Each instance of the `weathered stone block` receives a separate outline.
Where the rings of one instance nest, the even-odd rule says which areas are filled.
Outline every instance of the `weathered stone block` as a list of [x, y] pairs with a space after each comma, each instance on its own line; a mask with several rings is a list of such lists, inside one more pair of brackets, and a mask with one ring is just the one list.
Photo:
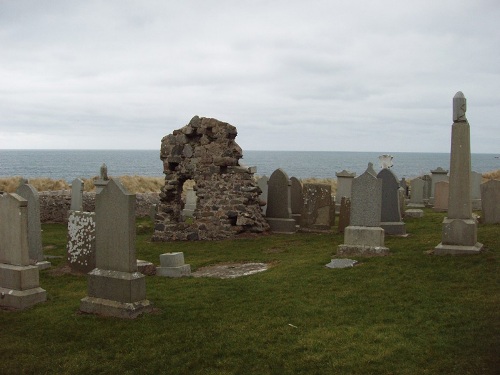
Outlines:
[[39, 287], [39, 271], [38, 267], [34, 266], [20, 266], [5, 264], [0, 264], [0, 286], [7, 289], [15, 289], [20, 291], [27, 290]]
[[124, 303], [132, 303], [140, 301], [146, 298], [146, 291], [145, 276], [137, 271], [133, 273], [110, 270], [105, 270], [96, 268], [89, 273], [88, 282], [88, 296], [93, 297], [112, 300]]

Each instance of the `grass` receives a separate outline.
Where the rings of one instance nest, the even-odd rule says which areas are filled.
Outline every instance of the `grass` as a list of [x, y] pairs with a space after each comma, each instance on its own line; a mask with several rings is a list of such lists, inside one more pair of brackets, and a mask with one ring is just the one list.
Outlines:
[[[23, 312], [0, 311], [0, 346], [2, 353], [0, 374], [110, 374], [114, 373], [183, 374], [496, 374], [499, 368], [500, 298], [499, 281], [500, 225], [479, 225], [479, 240], [487, 247], [480, 255], [459, 257], [429, 255], [424, 252], [440, 243], [442, 214], [426, 210], [424, 219], [407, 219], [408, 238], [386, 237], [386, 245], [392, 250], [389, 257], [357, 258], [361, 265], [348, 269], [332, 270], [324, 267], [344, 239], [339, 233], [323, 234], [268, 235], [252, 238], [205, 242], [151, 243], [152, 222], [145, 219], [137, 222], [137, 257], [158, 263], [160, 253], [182, 250], [192, 269], [221, 262], [259, 261], [273, 264], [269, 271], [235, 279], [186, 278], [178, 279], [147, 277], [147, 297], [156, 306], [156, 311], [132, 321], [78, 314], [79, 300], [86, 296], [86, 277], [45, 270], [40, 272], [40, 284], [48, 293], [48, 301]], [[64, 256], [67, 231], [62, 224], [47, 224], [42, 226], [45, 254]], [[51, 259], [54, 269], [63, 266], [64, 259]]]

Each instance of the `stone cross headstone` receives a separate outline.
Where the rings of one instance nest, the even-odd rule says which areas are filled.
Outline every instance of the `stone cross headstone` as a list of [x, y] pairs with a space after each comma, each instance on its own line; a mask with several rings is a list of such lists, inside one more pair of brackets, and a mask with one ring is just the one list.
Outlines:
[[41, 231], [40, 210], [39, 193], [31, 184], [21, 184], [16, 191], [17, 194], [27, 200], [28, 224], [28, 238], [29, 256], [32, 262], [37, 265], [39, 269], [45, 269], [50, 267], [51, 263], [45, 260], [43, 251]]
[[301, 217], [301, 228], [316, 230], [330, 230], [333, 224], [334, 216], [332, 219], [332, 214], [335, 210], [332, 210], [331, 185], [323, 184], [317, 184], [305, 183], [303, 186], [303, 192], [304, 200], [303, 209]]
[[477, 241], [477, 223], [472, 214], [470, 173], [471, 175], [470, 132], [470, 126], [465, 117], [465, 108], [466, 110], [465, 98], [462, 92], [458, 92], [453, 99], [453, 116], [454, 122], [452, 127], [450, 163], [449, 192], [448, 214], [443, 221], [442, 234], [442, 242], [436, 246], [434, 253], [439, 255], [446, 254], [475, 254], [481, 251], [483, 245]]
[[71, 203], [70, 210], [75, 211], [83, 211], [83, 199], [84, 183], [81, 179], [77, 178], [72, 181], [71, 186]]
[[481, 193], [482, 211], [483, 223], [488, 224], [493, 224], [500, 223], [500, 180], [489, 180], [481, 185]]
[[292, 218], [296, 221], [297, 225], [301, 225], [301, 218], [304, 207], [304, 203], [303, 188], [302, 184], [299, 179], [295, 177], [291, 177], [290, 180], [291, 186], [290, 190], [291, 194], [291, 206]]
[[409, 206], [412, 207], [424, 207], [424, 194], [425, 182], [423, 179], [419, 178], [414, 178], [410, 183], [410, 202]]
[[380, 227], [382, 199], [382, 180], [373, 175], [371, 171], [372, 167], [369, 165], [366, 171], [361, 175], [354, 179], [352, 186], [350, 225], [345, 228], [344, 240], [344, 244], [338, 246], [337, 255], [345, 256], [354, 255], [388, 255], [389, 249], [384, 246], [384, 230]]
[[344, 197], [342, 197], [340, 207], [339, 216], [338, 229], [339, 233], [344, 233], [346, 227], [349, 226], [350, 220], [350, 212], [351, 202], [350, 198]]
[[286, 173], [281, 169], [277, 169], [271, 175], [268, 182], [268, 201], [266, 213], [266, 219], [270, 225], [271, 231], [275, 232], [292, 233], [296, 231], [296, 221], [292, 218], [291, 207], [291, 183]]
[[267, 176], [262, 176], [257, 180], [257, 184], [260, 189], [262, 193], [260, 195], [260, 200], [263, 204], [261, 205], [262, 213], [265, 214], [267, 209], [268, 191], [268, 180], [269, 180]]
[[481, 192], [482, 174], [478, 173], [479, 172], [472, 171], [471, 174], [471, 189], [472, 209], [475, 210], [481, 210]]
[[80, 310], [84, 312], [126, 318], [134, 318], [145, 312], [149, 312], [151, 308], [150, 302], [146, 298], [145, 276], [137, 271], [137, 261], [135, 247], [136, 232], [135, 223], [135, 194], [128, 193], [119, 181], [111, 179], [96, 195], [96, 209], [95, 213], [96, 229], [96, 268], [88, 274], [88, 296], [81, 300]]
[[437, 212], [445, 212], [448, 210], [449, 190], [449, 182], [445, 181], [439, 181], [435, 186], [435, 193], [434, 206], [433, 210]]
[[5, 193], [0, 195], [0, 306], [17, 309], [23, 309], [28, 308], [38, 303], [46, 301], [46, 291], [39, 286], [39, 267], [30, 265], [30, 259], [28, 241], [28, 201], [17, 194], [11, 194]]
[[380, 226], [384, 229], [386, 234], [397, 235], [402, 235], [406, 234], [405, 230], [405, 226], [402, 220], [399, 193], [399, 183], [398, 179], [392, 171], [387, 168], [383, 168], [378, 174], [377, 177], [382, 180], [382, 192], [381, 215], [381, 222]]

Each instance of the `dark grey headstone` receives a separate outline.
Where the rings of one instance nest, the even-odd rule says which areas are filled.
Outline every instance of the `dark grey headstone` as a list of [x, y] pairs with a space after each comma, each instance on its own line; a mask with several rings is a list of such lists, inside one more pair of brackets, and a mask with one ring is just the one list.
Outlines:
[[291, 208], [290, 181], [286, 173], [281, 169], [277, 169], [271, 175], [268, 182], [268, 201], [266, 215], [269, 218], [280, 218], [291, 219], [292, 217]]
[[42, 245], [40, 213], [40, 208], [39, 195], [36, 189], [32, 185], [26, 184], [21, 184], [16, 191], [17, 194], [27, 200], [28, 230], [28, 236], [29, 258], [37, 262], [44, 261], [44, 257]]
[[342, 197], [340, 205], [339, 221], [338, 225], [338, 229], [339, 233], [344, 233], [345, 228], [350, 225], [350, 215], [351, 203], [351, 199], [346, 197]]
[[397, 222], [401, 221], [401, 217], [399, 197], [399, 182], [397, 178], [393, 172], [389, 169], [385, 168], [378, 173], [377, 177], [382, 180], [382, 195], [381, 218], [381, 222]]
[[304, 206], [303, 187], [301, 182], [295, 177], [290, 177], [291, 189], [291, 210], [292, 214], [302, 214]]

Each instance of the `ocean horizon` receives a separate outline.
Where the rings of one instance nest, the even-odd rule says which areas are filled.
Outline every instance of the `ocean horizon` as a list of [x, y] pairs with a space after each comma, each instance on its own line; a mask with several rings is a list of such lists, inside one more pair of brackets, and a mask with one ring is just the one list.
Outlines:
[[[41, 178], [62, 179], [69, 182], [76, 178], [90, 178], [99, 174], [100, 166], [105, 162], [110, 176], [133, 175], [156, 177], [163, 177], [163, 168], [159, 150], [88, 150], [34, 149], [30, 150], [6, 149], [0, 151], [0, 178], [19, 176], [26, 178]], [[245, 150], [239, 164], [257, 167], [257, 175], [269, 175], [278, 168], [283, 169], [290, 177], [305, 178], [336, 178], [335, 173], [345, 169], [359, 176], [365, 171], [370, 161], [376, 170], [381, 169], [378, 157], [383, 154], [393, 155], [393, 166], [391, 170], [400, 178], [412, 178], [426, 174], [438, 167], [449, 169], [450, 153], [383, 152], [341, 151], [277, 151]], [[498, 154], [490, 154], [472, 153], [471, 158], [472, 170], [482, 173], [500, 169], [500, 159]]]

